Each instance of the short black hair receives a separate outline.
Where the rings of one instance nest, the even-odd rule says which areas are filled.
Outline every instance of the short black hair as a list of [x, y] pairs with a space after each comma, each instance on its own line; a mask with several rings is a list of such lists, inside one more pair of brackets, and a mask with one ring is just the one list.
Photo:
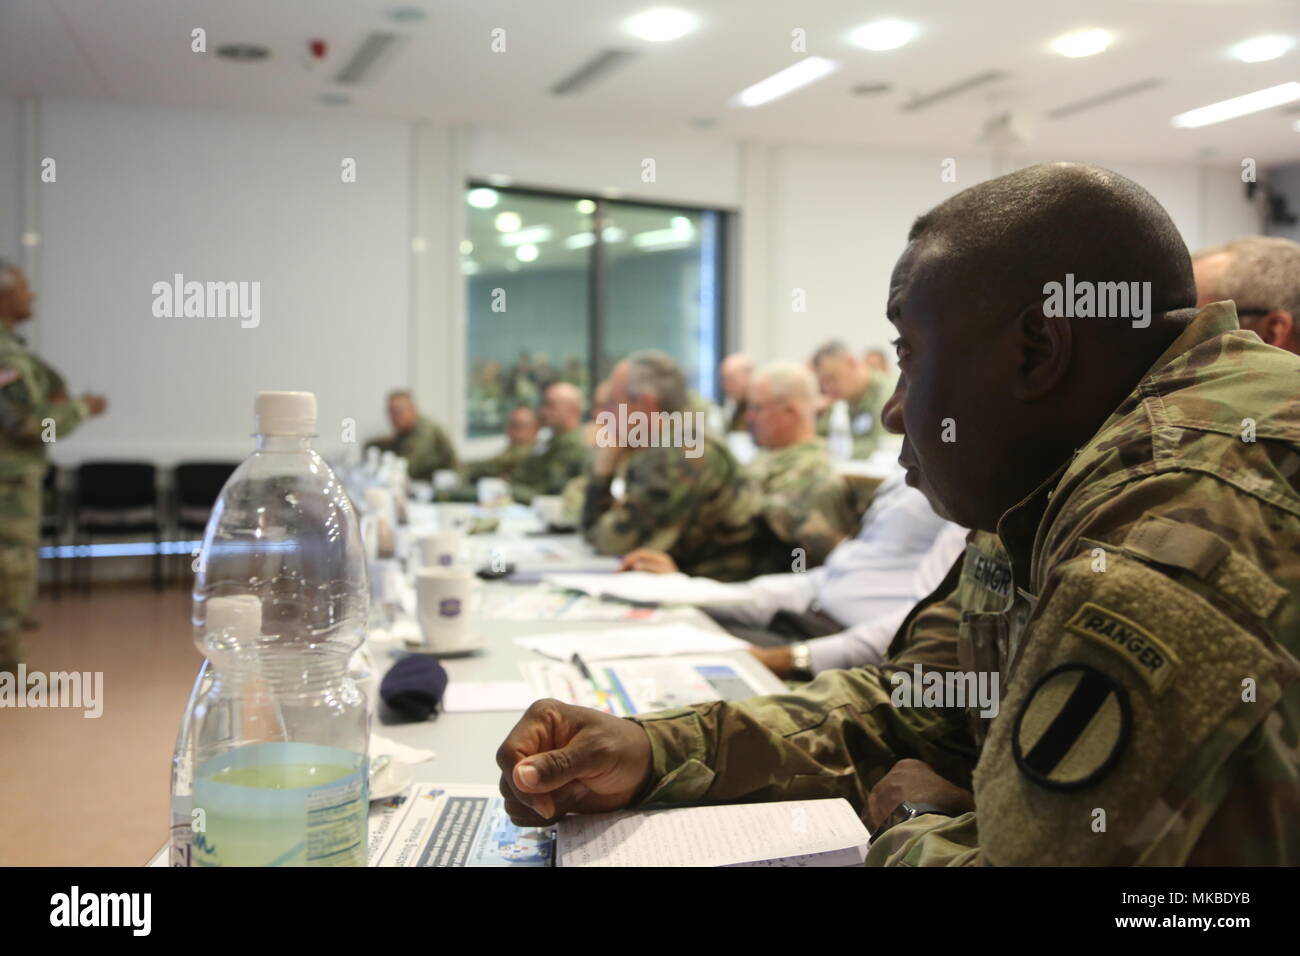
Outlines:
[[1153, 314], [1194, 307], [1197, 297], [1190, 254], [1170, 215], [1148, 191], [1125, 177], [1101, 167], [1070, 163], [1037, 164], [967, 188], [916, 219], [908, 235], [908, 242], [940, 243], [962, 282], [992, 308], [1018, 311], [1041, 297], [1044, 284], [1073, 275], [1076, 282], [1150, 281]]

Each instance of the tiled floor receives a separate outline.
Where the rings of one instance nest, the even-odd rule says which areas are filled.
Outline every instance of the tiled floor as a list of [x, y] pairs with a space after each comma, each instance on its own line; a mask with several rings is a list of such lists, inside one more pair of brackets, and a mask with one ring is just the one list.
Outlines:
[[87, 720], [80, 709], [0, 709], [0, 865], [143, 865], [167, 839], [170, 760], [182, 711], [201, 660], [189, 636], [189, 591], [173, 585], [160, 594], [149, 587], [100, 585], [88, 596], [64, 596], [57, 602], [43, 595], [34, 611], [42, 627], [25, 633], [28, 672], [76, 671], [103, 672], [103, 714]]

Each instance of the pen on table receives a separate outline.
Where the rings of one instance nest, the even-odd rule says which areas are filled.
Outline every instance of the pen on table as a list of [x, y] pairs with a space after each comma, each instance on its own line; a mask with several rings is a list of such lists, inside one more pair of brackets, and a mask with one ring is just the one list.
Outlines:
[[579, 653], [575, 652], [572, 656], [570, 663], [577, 668], [581, 674], [590, 684], [593, 689], [602, 708], [608, 710], [608, 694], [599, 685], [595, 680], [589, 669], [580, 657]]

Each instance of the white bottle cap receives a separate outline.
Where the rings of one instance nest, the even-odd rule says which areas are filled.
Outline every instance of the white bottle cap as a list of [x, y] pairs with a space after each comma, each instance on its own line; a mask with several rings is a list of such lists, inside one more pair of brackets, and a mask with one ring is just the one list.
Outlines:
[[210, 638], [216, 638], [223, 644], [243, 647], [252, 645], [260, 640], [262, 623], [262, 602], [256, 595], [245, 594], [209, 598], [207, 602], [206, 619], [206, 630]]
[[255, 413], [257, 420], [257, 433], [267, 435], [294, 435], [309, 436], [315, 433], [317, 412], [315, 395], [309, 392], [273, 391], [261, 391], [255, 400]]

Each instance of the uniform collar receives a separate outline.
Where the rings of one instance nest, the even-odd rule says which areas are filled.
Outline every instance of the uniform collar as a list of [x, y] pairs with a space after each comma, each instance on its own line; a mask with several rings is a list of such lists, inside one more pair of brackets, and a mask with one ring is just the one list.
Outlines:
[[[1030, 581], [1031, 561], [1039, 528], [1053, 493], [1078, 454], [1095, 440], [1095, 434], [1052, 474], [1023, 499], [1004, 513], [997, 525], [998, 535], [1011, 560], [1014, 583], [1019, 587], [1025, 587]], [[1217, 336], [1239, 328], [1234, 301], [1228, 300], [1209, 304], [1202, 308], [1146, 373], [1130, 394], [1139, 390], [1141, 385], [1185, 353]], [[1107, 423], [1103, 423], [1098, 432], [1104, 431]]]

